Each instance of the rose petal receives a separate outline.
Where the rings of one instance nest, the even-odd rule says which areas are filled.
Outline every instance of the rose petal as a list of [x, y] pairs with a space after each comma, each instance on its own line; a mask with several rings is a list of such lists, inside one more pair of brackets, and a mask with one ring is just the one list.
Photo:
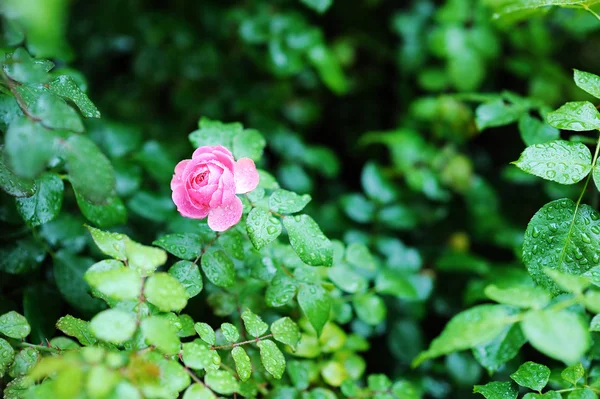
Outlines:
[[259, 175], [253, 160], [249, 158], [241, 158], [236, 162], [234, 172], [235, 186], [237, 194], [247, 193], [255, 189], [259, 182]]
[[212, 209], [209, 213], [208, 218], [208, 226], [214, 231], [220, 232], [226, 230], [239, 222], [241, 218], [243, 207], [241, 200], [237, 197], [234, 197], [233, 201], [225, 205], [221, 205], [220, 207]]
[[173, 201], [176, 205], [178, 211], [182, 216], [197, 219], [203, 219], [208, 215], [209, 211], [208, 207], [199, 208], [194, 206], [190, 201], [184, 187], [180, 187], [180, 189], [173, 190], [172, 197]]
[[[218, 189], [218, 185], [212, 184], [197, 188], [192, 188], [186, 187], [186, 191], [189, 197], [192, 204], [197, 207], [215, 207], [210, 204], [212, 198], [214, 194]], [[221, 204], [219, 203], [217, 206]]]
[[222, 174], [218, 182], [218, 187], [212, 196], [210, 203], [211, 208], [215, 208], [221, 206], [221, 204], [227, 204], [233, 200], [235, 196], [235, 183], [233, 175], [229, 170], [225, 169]]
[[182, 176], [187, 165], [190, 161], [191, 160], [182, 160], [176, 165], [175, 169], [174, 174], [171, 181], [171, 189], [173, 190], [180, 185], [183, 184]]
[[192, 156], [192, 159], [207, 159], [208, 154], [212, 159], [216, 159], [228, 168], [233, 170], [234, 160], [232, 153], [226, 148], [222, 146], [203, 146], [195, 150]]

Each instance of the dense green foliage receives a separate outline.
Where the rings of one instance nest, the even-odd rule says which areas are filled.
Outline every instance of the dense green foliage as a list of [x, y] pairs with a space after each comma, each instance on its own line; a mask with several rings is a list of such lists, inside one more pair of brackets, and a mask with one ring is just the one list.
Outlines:
[[[597, 398], [600, 391], [600, 167], [597, 162], [600, 149], [600, 58], [595, 48], [600, 36], [597, 0], [463, 0], [398, 2], [378, 0], [251, 0], [244, 2], [107, 0], [100, 2], [53, 0], [6, 0], [1, 2], [0, 141], [0, 388], [7, 399], [63, 398], [68, 399], [263, 397], [283, 399], [361, 398], [394, 399], [483, 397], [488, 399]], [[176, 164], [201, 146], [225, 145], [236, 159], [251, 158], [259, 168], [260, 186], [240, 198], [244, 206], [241, 222], [224, 232], [213, 232], [205, 221], [181, 217], [172, 201], [170, 184]]]

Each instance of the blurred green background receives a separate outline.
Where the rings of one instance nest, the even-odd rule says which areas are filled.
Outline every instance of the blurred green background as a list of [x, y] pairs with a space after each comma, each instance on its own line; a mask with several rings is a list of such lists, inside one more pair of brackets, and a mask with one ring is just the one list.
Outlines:
[[[57, 73], [71, 75], [99, 108], [103, 118], [85, 123], [89, 135], [110, 159], [116, 171], [117, 193], [127, 210], [104, 227], [114, 227], [147, 244], [163, 233], [183, 230], [170, 197], [169, 183], [176, 161], [190, 156], [187, 134], [196, 129], [199, 117], [238, 123], [261, 132], [267, 139], [265, 162], [260, 167], [273, 173], [284, 188], [313, 195], [310, 211], [329, 237], [368, 245], [386, 265], [417, 275], [412, 296], [387, 299], [387, 320], [375, 326], [354, 319], [346, 328], [371, 338], [372, 348], [365, 356], [368, 371], [415, 377], [432, 398], [462, 397], [485, 372], [470, 354], [455, 354], [417, 370], [409, 369], [410, 360], [439, 332], [452, 314], [482, 299], [484, 286], [496, 278], [527, 278], [519, 258], [523, 232], [529, 219], [548, 199], [577, 196], [577, 188], [537, 180], [509, 165], [527, 145], [557, 137], [559, 132], [545, 124], [543, 115], [566, 101], [589, 98], [571, 82], [572, 68], [593, 72], [600, 70], [600, 20], [578, 8], [542, 8], [503, 13], [523, 1], [489, 0], [408, 1], [348, 0], [145, 1], [141, 0], [70, 1], [62, 0], [5, 0], [0, 6], [4, 33], [1, 51], [8, 52], [23, 43], [33, 56], [53, 59]], [[80, 256], [88, 254], [82, 218], [72, 195], [66, 198], [62, 215], [38, 232], [52, 247], [67, 245]], [[46, 284], [48, 270], [37, 263], [30, 274], [0, 274], [0, 308], [12, 309], [37, 282], [54, 297], [53, 284]], [[13, 256], [21, 221], [14, 219], [7, 196], [3, 193], [0, 212], [3, 224], [0, 257]], [[48, 311], [59, 315], [73, 311], [72, 306], [55, 297]], [[587, 200], [597, 205], [597, 192]], [[0, 130], [7, 126], [0, 113]]]

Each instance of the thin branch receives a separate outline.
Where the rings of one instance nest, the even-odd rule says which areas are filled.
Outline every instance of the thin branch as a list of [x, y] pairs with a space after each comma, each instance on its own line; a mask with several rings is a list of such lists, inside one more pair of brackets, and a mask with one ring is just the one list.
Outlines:
[[270, 334], [250, 340], [235, 343], [227, 345], [217, 346], [211, 346], [210, 350], [225, 349], [232, 349], [235, 347], [240, 346], [251, 343], [257, 343], [262, 340], [272, 337], [273, 337], [273, 334]]

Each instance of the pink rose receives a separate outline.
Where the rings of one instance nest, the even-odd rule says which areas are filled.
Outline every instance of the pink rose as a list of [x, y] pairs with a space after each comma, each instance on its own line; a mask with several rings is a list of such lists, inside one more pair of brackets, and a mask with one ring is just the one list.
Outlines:
[[241, 201], [235, 194], [247, 193], [255, 189], [259, 181], [259, 176], [253, 160], [244, 157], [235, 162], [232, 153], [223, 146], [203, 146], [194, 151], [191, 160], [183, 160], [176, 165], [174, 175], [171, 182], [172, 198], [180, 214], [186, 217], [197, 219], [202, 219], [208, 216], [208, 226], [215, 231], [224, 231], [238, 223], [241, 217], [243, 207]]

